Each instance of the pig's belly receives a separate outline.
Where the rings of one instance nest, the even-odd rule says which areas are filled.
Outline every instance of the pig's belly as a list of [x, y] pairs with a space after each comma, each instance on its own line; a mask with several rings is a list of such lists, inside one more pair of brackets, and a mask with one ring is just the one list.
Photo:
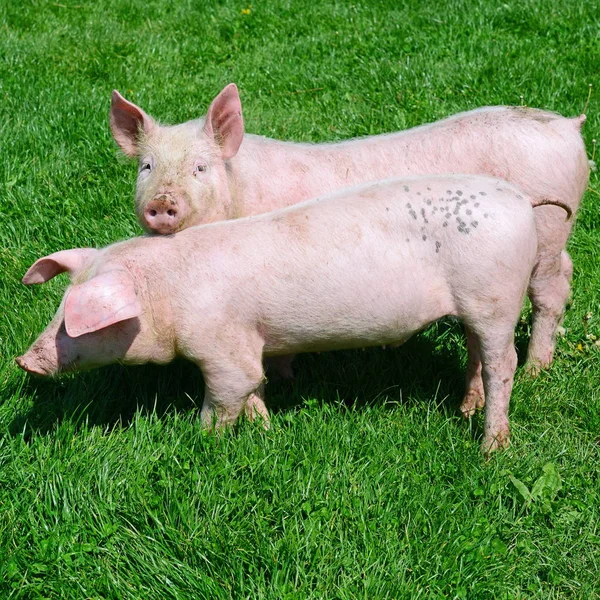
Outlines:
[[315, 336], [310, 340], [291, 339], [265, 345], [263, 352], [264, 356], [275, 356], [289, 354], [297, 354], [307, 352], [316, 352], [360, 348], [372, 346], [388, 345], [399, 346], [406, 342], [412, 335], [424, 329], [432, 320], [417, 327], [413, 328], [409, 331], [405, 328], [387, 331], [379, 335], [373, 335], [350, 333], [328, 336]]
[[374, 295], [369, 289], [351, 296], [352, 304], [324, 299], [320, 306], [303, 304], [300, 297], [295, 304], [275, 316], [260, 321], [265, 342], [264, 355], [272, 355], [353, 348], [398, 343], [402, 343], [416, 333], [443, 316], [455, 314], [451, 297], [444, 291], [395, 289], [391, 288]]

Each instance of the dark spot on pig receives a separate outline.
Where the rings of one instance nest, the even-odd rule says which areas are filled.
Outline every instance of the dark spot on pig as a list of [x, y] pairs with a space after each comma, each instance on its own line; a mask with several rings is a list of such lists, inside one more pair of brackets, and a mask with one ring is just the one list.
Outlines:
[[467, 215], [471, 215], [472, 213], [473, 212], [469, 209], [467, 209], [466, 212]]
[[460, 198], [457, 196], [453, 196], [451, 199], [451, 200], [456, 202], [460, 202]]
[[455, 215], [458, 214], [459, 211], [459, 207], [458, 206], [456, 207], [455, 208], [453, 212]]
[[451, 213], [449, 212], [445, 214], [445, 218], [448, 219], [451, 217]]
[[438, 211], [438, 207], [436, 206], [433, 207], [433, 212], [437, 212]]
[[389, 211], [389, 207], [386, 207], [386, 211]]
[[446, 192], [448, 195], [452, 195], [452, 191], [451, 190], [447, 190]]
[[463, 205], [468, 203], [468, 200], [466, 199], [462, 199], [460, 203], [463, 204]]
[[488, 218], [488, 213], [484, 213], [484, 218]]
[[458, 196], [462, 196], [463, 194], [464, 193], [460, 190], [457, 190], [456, 193]]
[[425, 210], [423, 207], [420, 212], [421, 212], [421, 214], [425, 219]]
[[476, 196], [474, 195], [470, 195], [471, 200], [472, 199], [476, 199]]
[[448, 222], [446, 221], [444, 222], [443, 223], [443, 227], [447, 227], [448, 226]]
[[471, 224], [472, 227], [475, 228], [478, 226], [478, 221], [472, 221]]
[[415, 193], [419, 196], [421, 195], [421, 192], [419, 192]]
[[412, 204], [408, 203], [406, 204], [406, 208], [411, 209], [411, 205]]
[[427, 199], [426, 202], [427, 205], [431, 205], [432, 202], [431, 199]]
[[428, 219], [426, 218], [424, 218], [424, 223], [427, 223], [425, 224], [429, 223]]
[[426, 191], [431, 191], [431, 188], [429, 187], [425, 188], [428, 190]]
[[518, 194], [516, 196], [517, 199], [521, 200], [523, 199], [522, 195]]
[[409, 186], [405, 185], [404, 187], [404, 191], [407, 192], [409, 191]]
[[412, 218], [416, 220], [417, 218], [417, 216], [414, 210], [410, 210], [409, 213], [412, 217]]
[[480, 206], [480, 202], [479, 204], [478, 202], [474, 204], [475, 207], [479, 207]]
[[427, 237], [424, 233], [422, 236], [422, 240], [425, 241], [426, 241]]
[[496, 188], [496, 191], [501, 192], [503, 191], [502, 188]]
[[410, 240], [408, 238], [404, 241], [406, 241], [406, 243], [410, 243]]
[[441, 243], [438, 241], [437, 240], [435, 245], [436, 247], [436, 253], [438, 253], [441, 246]]
[[481, 192], [480, 190], [479, 195], [484, 196], [488, 195], [485, 193], [487, 192], [482, 191]]

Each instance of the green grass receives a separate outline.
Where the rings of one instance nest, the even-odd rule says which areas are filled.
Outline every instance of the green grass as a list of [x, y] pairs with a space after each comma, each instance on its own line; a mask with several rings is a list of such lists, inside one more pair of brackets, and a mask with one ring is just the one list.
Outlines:
[[[584, 133], [591, 156], [593, 139], [600, 137], [600, 21], [595, 1], [429, 2], [233, 2], [65, 0], [58, 2], [0, 0], [0, 525], [0, 598], [475, 598], [600, 598], [600, 373], [596, 337], [600, 338], [599, 177], [593, 173], [569, 248], [575, 263], [573, 300], [552, 368], [534, 381], [518, 370], [511, 408], [513, 446], [486, 462], [479, 453], [481, 417], [466, 425], [454, 413], [462, 391], [465, 355], [460, 327], [442, 322], [400, 348], [300, 356], [294, 383], [270, 382], [267, 392], [274, 425], [268, 433], [248, 422], [219, 436], [205, 435], [198, 425], [203, 386], [196, 368], [182, 361], [168, 367], [108, 368], [46, 382], [28, 377], [12, 362], [44, 327], [56, 309], [66, 282], [65, 277], [29, 290], [19, 280], [34, 259], [62, 248], [105, 244], [140, 233], [133, 214], [134, 165], [120, 158], [107, 128], [110, 93], [114, 87], [165, 123], [200, 116], [223, 85], [234, 80], [240, 88], [248, 131], [287, 139], [321, 141], [402, 129], [482, 105], [523, 103], [572, 115], [581, 114], [593, 82]], [[529, 337], [527, 311], [516, 336], [521, 353]]]

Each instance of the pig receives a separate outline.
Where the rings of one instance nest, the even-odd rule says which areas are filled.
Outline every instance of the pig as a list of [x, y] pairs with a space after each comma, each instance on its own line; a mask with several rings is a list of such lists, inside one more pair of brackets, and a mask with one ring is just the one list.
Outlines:
[[174, 235], [137, 237], [102, 249], [74, 249], [57, 252], [35, 262], [22, 279], [25, 284], [43, 283], [62, 272], [68, 272], [72, 281], [52, 322], [17, 363], [28, 372], [45, 375], [121, 362], [125, 364], [167, 363], [179, 355], [199, 365], [207, 385], [201, 414], [204, 425], [220, 427], [234, 422], [243, 410], [251, 419], [259, 415], [268, 423], [268, 412], [263, 400], [263, 356], [401, 343], [432, 322], [449, 314], [461, 320], [466, 328], [468, 352], [467, 389], [461, 409], [467, 414], [487, 399], [483, 448], [486, 453], [506, 445], [509, 439], [508, 406], [516, 363], [514, 332], [536, 257], [537, 235], [530, 197], [509, 183], [486, 177], [460, 175], [395, 179], [364, 185], [261, 215], [188, 228]]
[[[587, 185], [590, 170], [580, 130], [586, 115], [568, 119], [551, 112], [521, 107], [487, 107], [459, 114], [435, 123], [388, 135], [381, 135], [336, 143], [314, 144], [284, 142], [253, 135], [245, 135], [240, 98], [236, 86], [230, 83], [212, 102], [205, 117], [175, 126], [162, 126], [140, 108], [113, 91], [110, 115], [110, 124], [114, 138], [125, 154], [139, 160], [135, 205], [140, 224], [146, 231], [162, 234], [172, 233], [193, 225], [263, 213], [346, 187], [384, 178], [441, 173], [458, 173], [490, 175], [514, 183], [538, 202], [545, 198], [559, 199], [576, 212]], [[555, 334], [569, 296], [573, 266], [565, 247], [573, 222], [564, 220], [556, 209], [542, 208], [536, 211], [538, 253], [528, 292], [533, 306], [532, 334], [528, 351], [528, 368], [534, 374], [551, 363], [555, 345]]]

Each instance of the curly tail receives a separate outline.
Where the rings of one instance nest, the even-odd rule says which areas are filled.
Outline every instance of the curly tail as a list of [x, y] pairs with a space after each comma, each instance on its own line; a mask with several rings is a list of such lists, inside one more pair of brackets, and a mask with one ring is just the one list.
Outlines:
[[572, 215], [572, 209], [565, 203], [555, 199], [544, 198], [538, 201], [532, 200], [531, 204], [534, 209], [541, 206], [551, 205], [559, 207], [563, 209], [567, 214], [567, 220], [571, 219]]

